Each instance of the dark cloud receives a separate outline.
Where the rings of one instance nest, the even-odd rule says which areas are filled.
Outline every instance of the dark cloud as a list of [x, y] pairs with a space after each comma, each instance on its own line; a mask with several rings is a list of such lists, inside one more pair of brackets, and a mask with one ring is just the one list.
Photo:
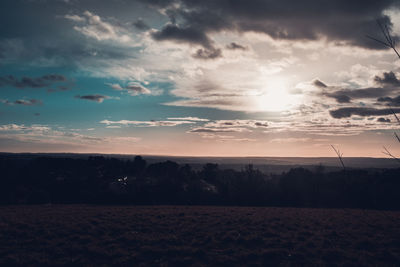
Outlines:
[[162, 41], [168, 40], [173, 41], [194, 44], [201, 45], [207, 48], [212, 48], [212, 42], [205, 33], [201, 30], [194, 27], [188, 27], [182, 28], [173, 24], [169, 24], [163, 27], [160, 31], [152, 32], [152, 36], [155, 40]]
[[260, 1], [262, 0], [250, 1], [240, 0], [222, 1], [206, 0], [202, 1], [186, 0], [176, 0], [174, 1], [150, 1], [154, 5], [163, 8], [173, 24], [178, 21], [180, 25], [168, 25], [158, 33], [163, 39], [174, 39], [202, 45], [209, 44], [208, 34], [225, 30], [241, 32], [257, 32], [264, 33], [275, 39], [300, 40], [314, 40], [324, 37], [333, 42], [373, 49], [384, 49], [385, 47], [376, 42], [365, 37], [364, 35], [381, 36], [380, 30], [376, 23], [377, 19], [390, 28], [392, 24], [390, 19], [384, 12], [393, 7], [398, 8], [400, 4], [398, 0], [384, 0], [380, 1], [370, 0], [364, 1], [358, 0], [350, 2], [346, 0], [308, 0], [304, 1], [288, 0], [276, 1], [270, 0]]
[[400, 86], [400, 79], [399, 81], [395, 74], [396, 73], [390, 72], [384, 72], [382, 77], [376, 76], [374, 77], [374, 81], [379, 84], [385, 85]]
[[139, 18], [140, 19], [137, 19], [134, 23], [133, 21], [133, 26], [138, 29], [141, 30], [148, 30], [150, 28], [143, 20]]
[[226, 48], [232, 50], [247, 50], [247, 47], [241, 45], [234, 42], [229, 43], [231, 44], [226, 45]]
[[313, 85], [320, 88], [327, 88], [327, 85], [321, 81], [317, 79], [313, 81]]
[[109, 96], [102, 95], [96, 94], [94, 95], [87, 95], [79, 96], [81, 95], [76, 95], [75, 98], [80, 99], [88, 100], [93, 101], [100, 103], [102, 103], [104, 100], [109, 98]]
[[400, 96], [398, 96], [394, 98], [390, 97], [381, 97], [377, 99], [379, 103], [380, 102], [385, 102], [390, 105], [393, 106], [400, 106]]
[[335, 98], [338, 102], [343, 103], [349, 103], [351, 98], [352, 99], [373, 98], [385, 97], [386, 96], [390, 93], [394, 91], [396, 89], [389, 87], [380, 88], [374, 87], [368, 87], [370, 88], [350, 89], [343, 89], [335, 91], [331, 93], [321, 93], [324, 95], [333, 98]]
[[256, 121], [255, 126], [260, 127], [268, 127], [268, 123], [257, 122]]
[[[65, 15], [75, 11], [91, 10], [111, 24], [129, 30], [127, 21], [132, 21], [132, 17], [140, 17], [136, 14], [142, 14], [143, 5], [134, 0], [124, 4], [120, 1], [95, 1], [79, 1], [73, 9], [62, 1], [35, 1], [25, 0], [21, 1], [3, 0], [0, 3], [0, 52], [1, 64], [14, 63], [33, 64], [38, 65], [67, 67], [79, 69], [83, 66], [98, 66], [98, 61], [109, 59], [125, 59], [135, 57], [137, 47], [129, 47], [113, 42], [100, 42], [93, 38], [88, 38], [83, 34], [78, 32], [70, 20], [65, 19]], [[128, 10], [135, 10], [132, 12], [125, 12]], [[82, 23], [82, 27], [89, 25]], [[141, 6], [142, 10], [137, 9]]]
[[339, 103], [349, 103], [351, 102], [351, 98], [347, 95], [341, 94], [327, 94], [327, 96], [334, 98]]
[[384, 109], [369, 108], [363, 107], [344, 107], [346, 108], [341, 108], [334, 110], [330, 110], [329, 112], [332, 117], [337, 119], [351, 117], [352, 115], [356, 115], [364, 117], [371, 116], [388, 115], [394, 113], [392, 112], [399, 113], [400, 113], [400, 109], [392, 109], [388, 108]]
[[386, 118], [381, 117], [377, 119], [378, 122], [389, 123], [391, 122], [391, 120], [387, 118]]
[[[341, 89], [333, 86], [329, 86], [317, 79], [313, 81], [313, 85], [321, 89], [321, 90], [318, 94], [332, 98], [333, 98], [339, 103], [350, 103], [352, 99], [378, 98], [377, 100], [380, 102], [386, 102], [393, 105], [400, 105], [400, 96], [395, 98], [387, 97], [389, 95], [394, 93], [398, 90], [398, 86], [400, 86], [400, 82], [396, 76], [393, 72], [384, 72], [381, 77], [376, 75], [373, 80], [383, 87], [371, 87], [355, 89]], [[324, 89], [336, 90], [331, 92]]]
[[49, 86], [54, 83], [57, 82], [63, 82], [67, 80], [65, 76], [57, 74], [49, 74], [51, 75], [46, 75], [39, 77], [34, 78], [32, 77], [23, 77], [19, 79], [11, 75], [0, 77], [0, 87], [5, 86], [9, 86], [19, 88], [40, 88]]
[[221, 49], [211, 48], [209, 49], [198, 49], [195, 54], [191, 55], [195, 58], [200, 59], [215, 59], [223, 56], [222, 55]]

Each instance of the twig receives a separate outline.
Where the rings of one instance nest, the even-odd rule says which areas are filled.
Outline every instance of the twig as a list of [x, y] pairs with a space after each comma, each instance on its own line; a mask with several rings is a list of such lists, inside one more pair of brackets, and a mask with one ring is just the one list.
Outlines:
[[[400, 125], [400, 120], [399, 118], [391, 107], [390, 108], [391, 112], [392, 112], [396, 119], [399, 125]], [[396, 132], [394, 132], [394, 134], [399, 143], [400, 143], [400, 139]]]
[[346, 169], [344, 163], [342, 159], [343, 153], [341, 153], [339, 149], [335, 148], [332, 144], [331, 146], [337, 155], [340, 161], [344, 171]]
[[395, 40], [392, 37], [390, 33], [389, 28], [385, 23], [384, 27], [378, 20], [377, 23], [379, 27], [380, 28], [385, 40], [383, 41], [373, 37], [367, 35], [366, 37], [375, 41], [383, 45], [392, 49], [400, 59], [400, 55], [395, 46], [396, 46]]
[[[383, 41], [370, 36], [366, 36], [369, 38], [381, 44], [390, 48], [395, 52], [399, 59], [400, 55], [395, 46], [396, 44], [390, 33], [389, 28], [385, 23], [384, 27], [378, 20], [377, 22], [386, 41]], [[392, 154], [385, 146], [383, 146], [384, 150], [382, 153], [386, 155], [391, 157], [400, 163], [400, 159]], [[400, 125], [400, 120], [396, 113], [392, 108], [389, 104], [389, 106], [391, 111], [399, 125]], [[400, 138], [395, 131], [394, 134], [398, 142], [400, 143]]]
[[383, 147], [385, 151], [381, 152], [384, 154], [391, 157], [397, 161], [400, 162], [400, 159], [395, 156], [392, 154], [391, 153], [384, 145]]
[[396, 132], [394, 132], [394, 134], [399, 143], [400, 143], [400, 139]]
[[399, 118], [391, 107], [390, 108], [391, 112], [392, 112], [396, 119], [399, 124], [400, 124], [400, 119]]

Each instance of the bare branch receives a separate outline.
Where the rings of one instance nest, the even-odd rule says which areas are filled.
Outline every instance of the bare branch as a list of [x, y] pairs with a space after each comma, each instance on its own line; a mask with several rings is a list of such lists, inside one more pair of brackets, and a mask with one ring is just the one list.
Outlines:
[[390, 48], [395, 52], [399, 59], [400, 57], [400, 55], [395, 46], [395, 41], [392, 37], [390, 33], [389, 27], [385, 24], [384, 27], [378, 20], [377, 23], [383, 35], [385, 40], [383, 41], [373, 37], [369, 36], [366, 36], [369, 38], [385, 46]]
[[[379, 27], [386, 41], [383, 41], [370, 36], [366, 36], [369, 38], [381, 44], [390, 48], [395, 52], [398, 57], [400, 59], [400, 55], [395, 46], [395, 41], [392, 37], [390, 33], [389, 28], [385, 23], [384, 27], [379, 21], [377, 21]], [[395, 156], [385, 147], [383, 147], [385, 151], [381, 152], [384, 154], [394, 159], [400, 163], [400, 159]], [[392, 113], [396, 119], [399, 125], [400, 125], [400, 120], [399, 118], [392, 108], [390, 106], [390, 109]], [[395, 131], [394, 134], [398, 142], [400, 143], [400, 138]]]
[[392, 108], [390, 108], [391, 111], [395, 117], [398, 123], [400, 124], [400, 120], [398, 116], [396, 114]]
[[385, 151], [381, 152], [384, 154], [391, 157], [392, 158], [399, 162], [400, 162], [400, 159], [395, 156], [392, 154], [391, 153], [384, 145], [383, 147]]
[[343, 168], [344, 171], [346, 169], [344, 163], [342, 159], [343, 153], [341, 153], [339, 149], [335, 148], [332, 144], [331, 146], [333, 150], [334, 150], [338, 157]]
[[391, 46], [384, 42], [380, 40], [375, 38], [368, 35], [366, 35], [366, 37], [375, 41], [381, 44], [390, 48], [391, 48]]
[[400, 143], [400, 138], [395, 131], [394, 134], [399, 143]]

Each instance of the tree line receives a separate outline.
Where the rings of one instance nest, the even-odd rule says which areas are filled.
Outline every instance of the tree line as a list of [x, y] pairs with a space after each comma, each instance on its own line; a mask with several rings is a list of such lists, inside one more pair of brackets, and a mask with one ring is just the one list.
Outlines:
[[83, 159], [44, 157], [21, 159], [4, 156], [0, 158], [0, 204], [43, 204], [47, 203], [62, 204], [80, 203], [97, 204], [177, 205], [214, 205], [269, 206], [344, 208], [400, 209], [400, 169], [381, 169], [373, 170], [353, 169], [331, 172], [326, 172], [323, 166], [316, 166], [314, 170], [295, 168], [280, 174], [267, 174], [256, 169], [251, 165], [246, 165], [242, 170], [220, 169], [218, 164], [207, 163], [200, 170], [195, 170], [189, 165], [180, 165], [171, 161], [148, 164], [142, 157], [136, 156], [132, 161], [98, 156]]

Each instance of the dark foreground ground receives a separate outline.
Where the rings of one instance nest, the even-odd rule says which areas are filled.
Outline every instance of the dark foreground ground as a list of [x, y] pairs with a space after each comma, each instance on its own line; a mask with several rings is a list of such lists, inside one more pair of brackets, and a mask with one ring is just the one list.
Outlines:
[[383, 211], [336, 209], [274, 208], [243, 207], [123, 206], [47, 205], [49, 206], [0, 206], [0, 266], [27, 265], [87, 265], [91, 266], [114, 265], [126, 266], [155, 265], [169, 266], [236, 265], [300, 266], [304, 265], [331, 266], [341, 265], [348, 266], [400, 266], [400, 212]]

